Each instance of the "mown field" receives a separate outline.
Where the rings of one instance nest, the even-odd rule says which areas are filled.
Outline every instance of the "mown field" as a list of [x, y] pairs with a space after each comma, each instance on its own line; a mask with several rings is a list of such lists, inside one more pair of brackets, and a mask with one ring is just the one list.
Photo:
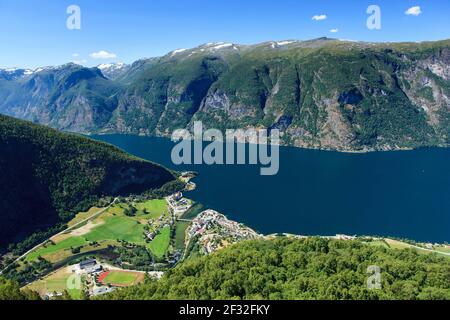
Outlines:
[[165, 199], [155, 199], [157, 200], [145, 201], [147, 202], [138, 203], [134, 206], [139, 210], [137, 211], [144, 212], [146, 209], [147, 214], [146, 218], [157, 218], [167, 212], [167, 204]]
[[161, 229], [159, 234], [154, 238], [152, 242], [150, 242], [149, 247], [150, 249], [157, 259], [160, 259], [164, 257], [165, 253], [166, 253], [170, 243], [170, 226], [166, 226]]
[[129, 286], [134, 285], [142, 281], [144, 277], [144, 274], [134, 272], [122, 271], [112, 270], [114, 271], [108, 271], [103, 274], [100, 274], [101, 279], [100, 280], [103, 284], [107, 285], [124, 286]]
[[81, 299], [81, 288], [77, 288], [77, 286], [72, 283], [69, 278], [73, 275], [69, 267], [65, 267], [54, 272], [41, 279], [36, 281], [25, 287], [26, 288], [37, 292], [42, 295], [53, 292], [62, 292], [67, 290], [72, 299]]

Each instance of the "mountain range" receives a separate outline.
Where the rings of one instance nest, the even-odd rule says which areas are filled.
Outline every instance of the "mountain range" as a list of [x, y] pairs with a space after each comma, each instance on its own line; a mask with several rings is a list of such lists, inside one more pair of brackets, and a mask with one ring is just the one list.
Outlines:
[[205, 126], [222, 129], [255, 127], [281, 130], [283, 144], [301, 147], [351, 151], [389, 150], [430, 146], [448, 146], [450, 142], [450, 40], [415, 43], [372, 43], [320, 38], [307, 41], [273, 41], [252, 45], [241, 45], [230, 43], [209, 43], [190, 49], [178, 49], [161, 57], [138, 60], [132, 64], [107, 64], [89, 68], [71, 63], [54, 67], [40, 68], [36, 70], [8, 69], [0, 70], [0, 113], [46, 125], [62, 130], [87, 134], [112, 133], [169, 136], [174, 129], [191, 127], [194, 121], [201, 120]]

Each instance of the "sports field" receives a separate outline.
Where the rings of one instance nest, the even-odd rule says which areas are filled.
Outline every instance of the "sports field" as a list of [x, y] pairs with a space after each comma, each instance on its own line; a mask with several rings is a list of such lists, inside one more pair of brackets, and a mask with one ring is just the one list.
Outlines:
[[76, 300], [81, 298], [81, 288], [77, 288], [69, 278], [73, 275], [69, 267], [64, 267], [52, 273], [41, 279], [30, 284], [25, 288], [38, 292], [42, 296], [48, 293], [58, 292], [63, 293], [66, 289], [72, 299]]
[[105, 285], [122, 286], [122, 287], [134, 285], [144, 280], [144, 274], [135, 272], [112, 270], [114, 271], [107, 271], [100, 274], [98, 278], [98, 282], [100, 282]]

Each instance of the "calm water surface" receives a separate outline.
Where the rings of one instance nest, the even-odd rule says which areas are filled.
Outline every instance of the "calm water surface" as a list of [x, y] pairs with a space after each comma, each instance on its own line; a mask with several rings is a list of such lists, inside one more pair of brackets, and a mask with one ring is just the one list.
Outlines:
[[114, 144], [130, 153], [177, 170], [196, 170], [200, 175], [195, 179], [198, 189], [188, 193], [188, 197], [227, 215], [231, 219], [244, 223], [265, 234], [283, 232], [307, 235], [334, 235], [338, 233], [365, 235], [377, 235], [403, 237], [421, 241], [450, 241], [450, 149], [425, 149], [413, 151], [385, 152], [362, 154], [349, 154], [284, 147], [280, 151], [280, 170], [276, 176], [259, 176], [260, 166], [244, 165], [206, 165], [176, 166], [172, 164], [170, 155], [173, 144], [169, 139], [120, 135], [93, 136], [94, 138]]

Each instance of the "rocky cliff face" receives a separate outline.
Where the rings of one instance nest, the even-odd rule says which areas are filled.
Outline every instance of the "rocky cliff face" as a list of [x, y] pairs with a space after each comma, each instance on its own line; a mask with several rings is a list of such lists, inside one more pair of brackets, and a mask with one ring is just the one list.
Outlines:
[[225, 128], [246, 128], [252, 126], [282, 130], [283, 143], [295, 146], [353, 151], [386, 150], [427, 146], [448, 146], [450, 130], [450, 41], [418, 43], [379, 44], [351, 42], [328, 39], [318, 39], [304, 42], [293, 41], [271, 42], [250, 46], [243, 46], [225, 43], [212, 43], [191, 49], [176, 50], [163, 57], [137, 61], [113, 80], [107, 78], [96, 68], [89, 69], [74, 65], [43, 70], [11, 79], [0, 78], [0, 112], [65, 130], [87, 133], [122, 133], [146, 135], [170, 135], [174, 129], [191, 127], [193, 121], [201, 120], [206, 127]]

